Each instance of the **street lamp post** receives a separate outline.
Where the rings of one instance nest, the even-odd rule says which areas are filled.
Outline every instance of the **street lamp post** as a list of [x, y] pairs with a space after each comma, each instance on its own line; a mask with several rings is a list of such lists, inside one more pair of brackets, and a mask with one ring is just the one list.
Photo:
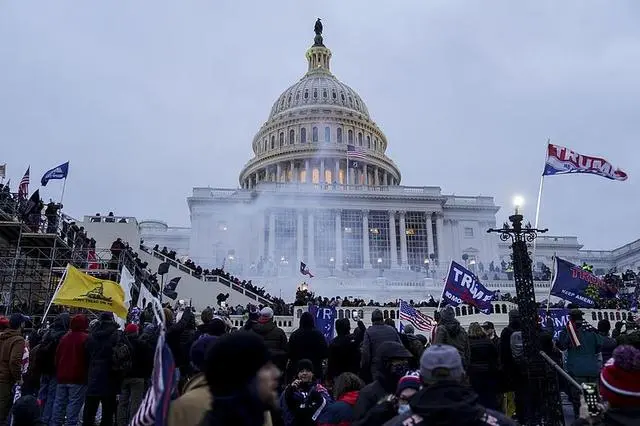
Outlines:
[[423, 264], [424, 262], [424, 267], [425, 277], [428, 278], [429, 274], [429, 264], [430, 262], [428, 258], [425, 258]]
[[332, 256], [329, 260], [329, 262], [330, 276], [332, 277], [334, 276], [335, 264], [335, 260]]
[[539, 233], [547, 232], [547, 229], [533, 229], [530, 224], [522, 225], [523, 217], [520, 211], [523, 201], [521, 197], [516, 197], [515, 202], [515, 213], [508, 218], [512, 225], [505, 223], [501, 229], [488, 229], [487, 233], [497, 233], [502, 241], [511, 241], [513, 269], [516, 289], [517, 303], [521, 319], [525, 361], [524, 365], [526, 396], [526, 407], [521, 419], [523, 424], [532, 426], [536, 425], [564, 425], [564, 421], [556, 374], [540, 355], [540, 332], [538, 326], [538, 309], [536, 304], [534, 284], [531, 265], [527, 244], [534, 241]]
[[377, 261], [379, 273], [379, 277], [382, 277], [383, 275], [382, 263], [383, 261], [381, 257], [378, 257]]

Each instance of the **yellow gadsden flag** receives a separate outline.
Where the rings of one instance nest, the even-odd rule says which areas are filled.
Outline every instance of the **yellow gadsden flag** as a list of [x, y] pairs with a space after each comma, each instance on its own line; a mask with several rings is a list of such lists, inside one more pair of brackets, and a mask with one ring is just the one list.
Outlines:
[[53, 303], [59, 305], [77, 307], [100, 311], [112, 312], [121, 318], [126, 319], [128, 310], [125, 305], [124, 300], [124, 292], [118, 283], [93, 277], [82, 272], [71, 265], [68, 265], [62, 281], [54, 297]]

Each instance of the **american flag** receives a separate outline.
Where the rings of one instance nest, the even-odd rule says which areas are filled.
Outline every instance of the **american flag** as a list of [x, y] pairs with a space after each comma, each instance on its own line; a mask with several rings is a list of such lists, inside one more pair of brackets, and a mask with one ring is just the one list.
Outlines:
[[361, 148], [357, 147], [354, 145], [347, 145], [347, 158], [350, 159], [362, 159], [362, 160], [366, 159], [365, 151]]
[[406, 302], [400, 299], [400, 313], [399, 317], [400, 321], [404, 321], [408, 322], [414, 326], [418, 330], [427, 333], [429, 333], [435, 325], [435, 320], [432, 318], [418, 311]]
[[19, 197], [24, 197], [25, 199], [28, 193], [28, 188], [30, 180], [29, 178], [30, 174], [30, 165], [19, 183], [18, 192]]

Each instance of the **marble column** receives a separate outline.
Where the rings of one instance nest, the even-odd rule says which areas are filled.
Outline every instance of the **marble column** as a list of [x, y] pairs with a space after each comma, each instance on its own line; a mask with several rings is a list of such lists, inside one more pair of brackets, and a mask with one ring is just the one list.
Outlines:
[[296, 233], [297, 233], [297, 263], [304, 260], [304, 219], [303, 215], [304, 213], [301, 209], [298, 213]]
[[269, 229], [268, 252], [268, 256], [271, 260], [275, 262], [275, 213], [270, 211], [269, 216]]
[[341, 270], [343, 261], [342, 244], [342, 224], [341, 217], [342, 209], [338, 209], [336, 212], [335, 222], [336, 242], [336, 254], [335, 265], [336, 269]]
[[316, 265], [315, 258], [315, 249], [314, 242], [315, 244], [314, 230], [315, 226], [313, 213], [310, 209], [308, 216], [308, 242], [307, 259], [307, 263], [311, 265]]
[[398, 268], [397, 249], [396, 235], [395, 216], [395, 211], [390, 209], [389, 214], [389, 228], [390, 250], [390, 268]]
[[427, 250], [429, 258], [432, 253], [435, 253], [434, 237], [433, 233], [432, 212], [429, 211], [425, 212], [426, 220], [427, 242], [428, 246], [428, 250]]
[[290, 182], [296, 182], [297, 180], [295, 174], [295, 167], [294, 162], [292, 159], [290, 162], [290, 171], [291, 177]]
[[324, 159], [321, 159], [320, 164], [320, 174], [319, 183], [325, 183], [325, 164]]
[[438, 213], [436, 217], [436, 231], [437, 251], [436, 255], [440, 263], [441, 264], [446, 261], [445, 257], [444, 248], [444, 234], [443, 236], [444, 228], [444, 219], [442, 214]]
[[368, 178], [368, 171], [367, 166], [365, 163], [363, 166], [363, 173], [364, 177], [363, 184], [367, 186], [369, 185]]
[[405, 269], [408, 265], [407, 243], [406, 226], [406, 211], [400, 211], [400, 222], [399, 226], [400, 236], [401, 260], [401, 267]]
[[372, 268], [370, 256], [369, 235], [369, 225], [368, 218], [369, 210], [362, 210], [363, 218], [363, 230], [362, 228], [363, 236], [363, 269], [370, 269]]
[[277, 182], [281, 182], [281, 178], [282, 172], [281, 163], [277, 163], [276, 170], [276, 177], [275, 181]]
[[311, 177], [310, 176], [310, 166], [308, 158], [306, 161], [305, 159], [305, 178], [304, 183], [306, 183], [310, 182]]
[[335, 159], [334, 162], [334, 170], [333, 183], [339, 184], [339, 176], [340, 164], [339, 159]]

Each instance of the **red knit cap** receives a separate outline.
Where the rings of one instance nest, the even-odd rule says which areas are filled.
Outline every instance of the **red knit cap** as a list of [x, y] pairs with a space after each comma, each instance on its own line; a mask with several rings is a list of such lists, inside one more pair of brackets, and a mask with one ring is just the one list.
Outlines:
[[138, 327], [137, 325], [133, 323], [128, 323], [130, 324], [127, 324], [124, 331], [128, 334], [134, 334], [138, 333]]
[[605, 400], [613, 407], [636, 407], [640, 405], [640, 350], [628, 345], [622, 345], [615, 349], [613, 353], [613, 357], [607, 362], [601, 371], [600, 378], [600, 393]]
[[9, 319], [4, 316], [0, 316], [0, 327], [4, 327], [5, 328], [9, 327]]

